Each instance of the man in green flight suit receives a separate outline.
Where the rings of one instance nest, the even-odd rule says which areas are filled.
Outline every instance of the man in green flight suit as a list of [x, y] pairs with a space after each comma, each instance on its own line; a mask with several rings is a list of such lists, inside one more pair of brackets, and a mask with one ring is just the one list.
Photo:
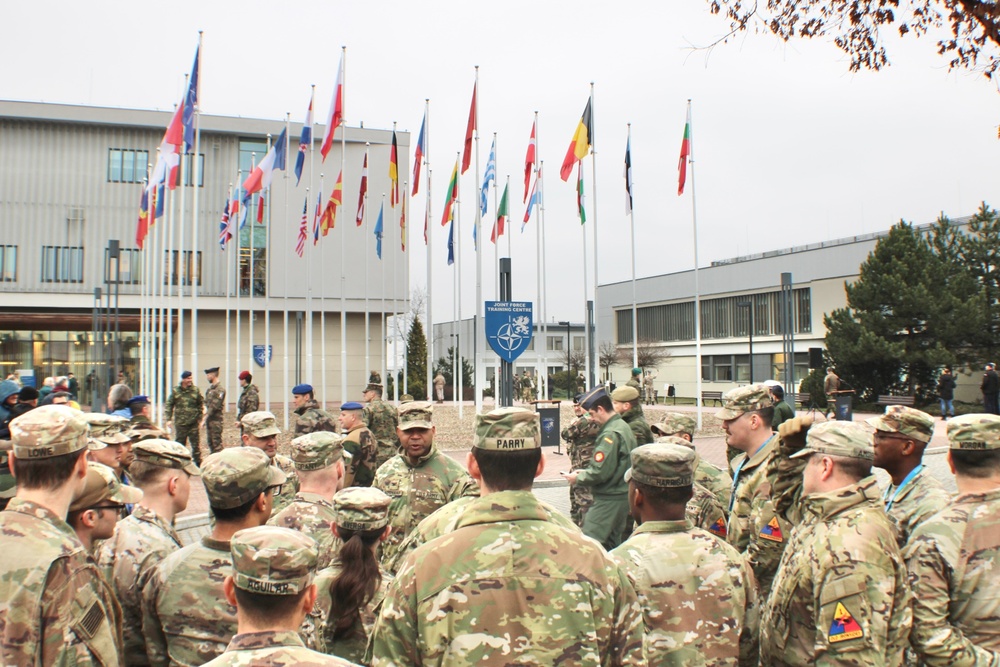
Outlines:
[[593, 458], [588, 468], [564, 473], [570, 485], [579, 484], [592, 488], [595, 501], [586, 515], [582, 529], [584, 534], [597, 540], [609, 551], [621, 544], [628, 517], [628, 486], [623, 476], [629, 465], [629, 454], [637, 446], [635, 437], [629, 427], [615, 411], [611, 399], [602, 386], [589, 391], [581, 400], [581, 405], [602, 427], [597, 436]]

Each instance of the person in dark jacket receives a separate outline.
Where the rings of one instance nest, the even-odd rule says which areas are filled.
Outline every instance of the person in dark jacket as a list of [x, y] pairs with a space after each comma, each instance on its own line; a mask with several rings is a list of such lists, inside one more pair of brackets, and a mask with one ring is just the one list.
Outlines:
[[938, 380], [936, 391], [940, 401], [940, 411], [942, 420], [946, 420], [950, 417], [955, 417], [953, 401], [956, 382], [950, 366], [946, 366], [943, 370]]
[[995, 369], [995, 364], [989, 363], [985, 366], [981, 389], [983, 394], [984, 408], [984, 412], [991, 414], [1000, 414], [1000, 405], [998, 405], [998, 397], [1000, 397], [1000, 378]]

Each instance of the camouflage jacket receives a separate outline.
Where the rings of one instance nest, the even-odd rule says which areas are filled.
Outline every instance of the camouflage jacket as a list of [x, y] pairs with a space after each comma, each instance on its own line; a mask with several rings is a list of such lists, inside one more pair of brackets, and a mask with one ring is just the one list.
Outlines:
[[143, 630], [150, 664], [154, 667], [178, 666], [191, 667], [203, 664], [220, 655], [237, 631], [236, 609], [227, 602], [223, 592], [223, 580], [231, 573], [232, 565], [229, 542], [216, 540], [206, 536], [201, 541], [176, 551], [162, 561], [149, 581], [143, 592]]
[[398, 549], [409, 533], [425, 518], [441, 507], [461, 497], [479, 497], [479, 488], [463, 467], [448, 456], [438, 451], [432, 442], [429, 452], [415, 464], [402, 454], [396, 456], [378, 470], [372, 484], [392, 498], [388, 514], [392, 530], [388, 538], [382, 543], [381, 556], [383, 563], [393, 560]]
[[665, 666], [711, 665], [736, 667], [740, 662], [741, 646], [746, 663], [755, 663], [759, 615], [753, 572], [733, 547], [685, 521], [648, 521], [638, 526], [626, 542], [610, 553], [621, 565], [636, 590], [645, 620], [644, 653], [650, 665]]
[[298, 634], [287, 631], [261, 631], [263, 632], [245, 633], [234, 636], [223, 653], [205, 665], [213, 667], [255, 667], [265, 665], [294, 665], [298, 667], [351, 667], [353, 663], [306, 648]]
[[173, 421], [176, 426], [192, 426], [197, 424], [202, 417], [204, 402], [203, 396], [197, 386], [193, 385], [185, 389], [179, 385], [172, 392], [167, 401], [165, 411], [165, 417], [167, 421]]
[[377, 452], [377, 443], [373, 434], [367, 427], [360, 424], [349, 431], [343, 443], [344, 449], [351, 453], [352, 457], [347, 466], [347, 470], [343, 487], [354, 486], [368, 487], [372, 485], [376, 471], [375, 464]]
[[[424, 544], [454, 531], [466, 507], [479, 496], [464, 496], [443, 506], [418, 523], [398, 548], [394, 556], [389, 559], [383, 558], [382, 564], [389, 571], [395, 573], [409, 554]], [[536, 498], [539, 506], [546, 514], [546, 520], [571, 532], [580, 532], [580, 528], [558, 509]]]
[[102, 544], [98, 556], [98, 564], [106, 578], [110, 583], [122, 607], [125, 660], [128, 665], [148, 665], [142, 626], [142, 592], [160, 562], [170, 554], [182, 547], [180, 539], [172, 525], [152, 510], [139, 505], [130, 516], [118, 523], [113, 536]]
[[898, 490], [890, 485], [883, 494], [882, 498], [885, 504], [886, 511], [896, 531], [897, 541], [901, 549], [905, 546], [916, 527], [945, 508], [953, 499], [944, 487], [926, 468], [922, 468], [906, 485]]
[[685, 516], [694, 526], [710, 532], [723, 540], [727, 538], [727, 527], [725, 509], [716, 496], [702, 485], [695, 482], [693, 486], [693, 494], [686, 506]]
[[584, 414], [575, 418], [561, 433], [562, 439], [568, 443], [567, 451], [570, 457], [572, 469], [583, 469], [588, 467], [593, 456], [596, 438], [602, 426], [585, 412]]
[[272, 513], [267, 525], [283, 527], [299, 531], [317, 541], [319, 555], [317, 569], [328, 567], [333, 561], [339, 542], [331, 530], [331, 526], [336, 517], [332, 504], [329, 500], [317, 494], [299, 491], [282, 510]]
[[638, 377], [632, 376], [628, 382], [627, 380], [626, 386], [633, 387], [641, 392], [642, 387]]
[[115, 666], [123, 664], [120, 631], [120, 610], [111, 589], [69, 525], [60, 517], [45, 507], [15, 497], [0, 515], [0, 532], [3, 536], [4, 555], [0, 562], [0, 665], [91, 665]]
[[205, 416], [207, 420], [222, 420], [225, 404], [226, 391], [219, 381], [209, 386], [205, 394], [204, 401], [206, 412]]
[[242, 391], [238, 400], [237, 407], [237, 421], [241, 420], [244, 415], [254, 412], [259, 410], [259, 397], [258, 388], [253, 384], [248, 384]]
[[904, 551], [913, 593], [913, 630], [910, 636], [911, 645], [925, 665], [971, 666], [1000, 665], [1000, 583], [995, 569], [1000, 560], [1000, 489], [988, 493], [959, 495], [946, 509], [916, 527]]
[[694, 477], [695, 482], [703, 486], [716, 496], [723, 508], [728, 521], [729, 513], [728, 509], [730, 504], [732, 489], [732, 479], [729, 473], [703, 459], [696, 453], [696, 465]]
[[654, 437], [640, 405], [636, 405], [625, 412], [622, 417], [631, 430], [636, 440], [637, 445], [649, 444], [654, 441]]
[[377, 452], [375, 470], [398, 453], [400, 443], [397, 437], [398, 414], [396, 408], [391, 404], [380, 399], [374, 399], [365, 406], [362, 414], [364, 423], [374, 435], [377, 442]]
[[338, 432], [336, 421], [330, 414], [320, 408], [318, 402], [314, 400], [309, 400], [301, 407], [294, 410], [294, 412], [297, 416], [294, 424], [294, 434], [297, 436], [319, 431]]
[[381, 581], [372, 598], [361, 611], [360, 615], [349, 629], [335, 637], [336, 619], [329, 618], [332, 605], [330, 586], [343, 569], [336, 563], [331, 567], [321, 570], [317, 575], [314, 582], [317, 587], [317, 597], [312, 611], [306, 618], [300, 632], [307, 646], [325, 654], [337, 656], [358, 664], [366, 664], [365, 656], [375, 621], [393, 576], [380, 568]]
[[624, 474], [630, 465], [630, 453], [636, 446], [635, 438], [627, 424], [617, 414], [613, 414], [602, 427], [597, 437], [595, 450], [589, 466], [577, 474], [576, 483], [591, 488], [595, 495], [617, 495], [627, 493], [628, 485], [624, 480]]
[[768, 465], [771, 460], [780, 458], [777, 436], [773, 436], [756, 452], [748, 459], [746, 453], [742, 453], [732, 461], [733, 470], [740, 470], [734, 482], [734, 491], [731, 500], [727, 538], [728, 542], [742, 552], [753, 569], [758, 584], [761, 599], [766, 599], [783, 553], [792, 525], [785, 515], [776, 512], [771, 496], [771, 484], [768, 478]]
[[876, 479], [868, 476], [859, 483], [830, 492], [807, 495], [802, 499], [802, 522], [793, 530], [762, 614], [760, 646], [761, 664], [778, 666], [824, 664], [853, 665], [901, 665], [913, 618], [906, 569], [891, 526], [881, 506]]
[[530, 491], [505, 491], [468, 502], [453, 532], [423, 545], [407, 557], [386, 596], [373, 635], [374, 665], [457, 664], [490, 666], [519, 664], [628, 665], [643, 665], [641, 611], [632, 586], [614, 561], [593, 541], [549, 521], [548, 514]]
[[292, 502], [299, 489], [300, 484], [294, 462], [288, 457], [277, 453], [272, 460], [272, 464], [280, 468], [286, 475], [286, 481], [282, 486], [280, 494], [274, 495], [273, 498], [272, 515], [281, 511]]

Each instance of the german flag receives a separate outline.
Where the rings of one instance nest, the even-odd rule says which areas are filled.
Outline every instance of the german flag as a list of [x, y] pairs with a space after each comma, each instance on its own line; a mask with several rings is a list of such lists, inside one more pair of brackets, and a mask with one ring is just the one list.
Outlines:
[[574, 165], [588, 155], [591, 148], [593, 136], [592, 100], [588, 99], [583, 115], [569, 146], [560, 171], [560, 176], [565, 183], [571, 175]]

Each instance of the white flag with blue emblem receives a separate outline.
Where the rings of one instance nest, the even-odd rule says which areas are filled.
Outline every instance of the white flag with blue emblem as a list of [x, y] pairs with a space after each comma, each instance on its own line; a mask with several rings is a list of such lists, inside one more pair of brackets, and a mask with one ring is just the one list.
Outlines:
[[487, 198], [489, 187], [491, 181], [495, 182], [496, 173], [495, 154], [495, 147], [496, 139], [494, 139], [485, 173], [484, 181], [482, 187], [480, 200], [481, 214], [484, 218], [487, 213]]

